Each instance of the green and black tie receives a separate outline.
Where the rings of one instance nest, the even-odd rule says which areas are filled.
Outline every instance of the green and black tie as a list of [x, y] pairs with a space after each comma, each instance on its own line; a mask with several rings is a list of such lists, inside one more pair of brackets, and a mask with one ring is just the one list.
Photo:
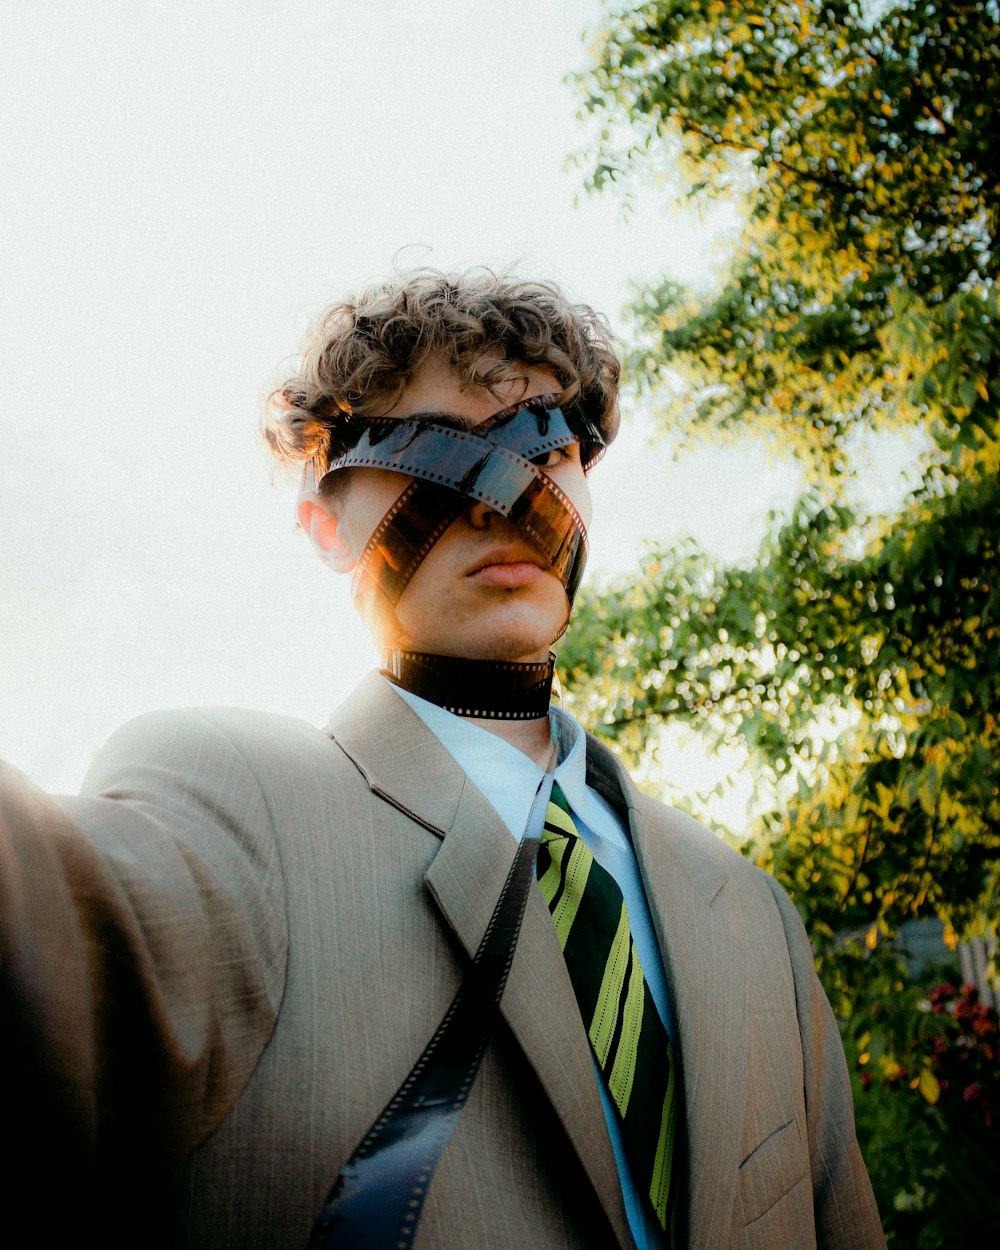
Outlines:
[[669, 1037], [658, 1015], [632, 938], [626, 904], [616, 881], [599, 865], [579, 835], [559, 786], [553, 786], [535, 872], [550, 910], [594, 1054], [622, 1122], [625, 1146], [638, 1190], [647, 1194], [658, 1222], [668, 1235], [667, 1244], [674, 1245], [677, 1209], [673, 1162], [678, 1090], [676, 1066]]

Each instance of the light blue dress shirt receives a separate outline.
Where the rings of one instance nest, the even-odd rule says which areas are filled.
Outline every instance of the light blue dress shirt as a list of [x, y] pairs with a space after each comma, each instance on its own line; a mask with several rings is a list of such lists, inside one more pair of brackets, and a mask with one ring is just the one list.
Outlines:
[[[579, 834], [596, 859], [616, 881], [626, 900], [633, 940], [656, 1008], [676, 1050], [677, 1042], [664, 969], [635, 855], [616, 812], [608, 802], [586, 783], [585, 734], [578, 721], [560, 709], [551, 708], [550, 719], [554, 740], [558, 741], [558, 763], [554, 775], [570, 807]], [[544, 771], [528, 756], [502, 738], [403, 689], [393, 686], [497, 811], [516, 839], [523, 837], [532, 801]], [[595, 1059], [598, 1083], [619, 1174], [627, 1216], [638, 1250], [660, 1250], [666, 1241], [652, 1214], [651, 1205], [637, 1192], [625, 1152], [620, 1120]]]

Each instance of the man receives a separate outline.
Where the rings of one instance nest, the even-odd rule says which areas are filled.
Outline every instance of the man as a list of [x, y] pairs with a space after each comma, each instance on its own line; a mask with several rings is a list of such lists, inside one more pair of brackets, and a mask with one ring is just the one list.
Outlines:
[[[488, 925], [546, 770], [555, 774], [549, 815], [496, 1029], [429, 1187], [412, 1244], [418, 1247], [877, 1247], [885, 1244], [855, 1140], [844, 1058], [798, 916], [778, 886], [690, 820], [640, 795], [612, 756], [563, 713], [549, 714], [550, 644], [564, 631], [586, 551], [590, 468], [616, 432], [618, 366], [601, 321], [548, 287], [485, 276], [418, 273], [366, 291], [325, 314], [295, 375], [276, 394], [265, 433], [280, 459], [307, 467], [298, 516], [323, 562], [354, 579], [355, 600], [384, 655], [383, 666], [332, 716], [328, 734], [285, 719], [239, 712], [172, 713], [143, 718], [116, 734], [92, 768], [81, 798], [50, 808], [10, 783], [1, 849], [5, 994], [23, 1022], [11, 1045], [32, 1076], [23, 1129], [89, 1167], [80, 1201], [97, 1203], [111, 1241], [221, 1248], [301, 1246], [335, 1177], [410, 1071], [445, 1014]], [[622, 939], [621, 991], [605, 1020], [584, 1006], [587, 971], [606, 987], [615, 960], [575, 950], [593, 882], [615, 900]], [[566, 916], [573, 875], [586, 880]], [[310, 657], [337, 653], [311, 639]]]

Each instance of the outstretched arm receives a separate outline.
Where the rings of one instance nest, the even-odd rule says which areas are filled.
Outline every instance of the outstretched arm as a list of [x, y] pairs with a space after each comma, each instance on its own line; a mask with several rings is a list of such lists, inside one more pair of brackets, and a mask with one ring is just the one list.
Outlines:
[[60, 1212], [73, 1209], [72, 1195], [97, 1203], [104, 1188], [146, 1225], [157, 1220], [155, 1199], [173, 1183], [188, 1154], [223, 1119], [249, 1077], [273, 1026], [284, 983], [285, 941], [283, 889], [270, 816], [259, 786], [240, 754], [211, 723], [195, 714], [146, 717], [119, 732], [95, 763], [85, 786], [87, 797], [56, 802], [32, 789], [13, 769], [0, 768], [0, 1000], [4, 1075], [15, 1143], [21, 1144], [24, 1182]]

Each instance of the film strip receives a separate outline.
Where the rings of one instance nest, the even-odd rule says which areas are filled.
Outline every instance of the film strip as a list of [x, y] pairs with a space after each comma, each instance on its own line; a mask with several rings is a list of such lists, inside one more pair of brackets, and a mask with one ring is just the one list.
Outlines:
[[330, 463], [329, 473], [352, 467], [383, 469], [407, 474], [414, 479], [384, 515], [359, 558], [351, 588], [359, 608], [367, 619], [383, 619], [392, 612], [423, 559], [472, 499], [507, 517], [545, 558], [565, 588], [570, 605], [579, 586], [588, 552], [586, 529], [570, 499], [533, 459], [541, 459], [553, 450], [578, 442], [587, 451], [586, 468], [595, 462], [604, 448], [600, 431], [578, 411], [544, 407], [544, 397], [503, 409], [472, 429], [436, 414], [419, 414], [403, 419], [370, 422], [353, 447]]
[[459, 716], [512, 720], [538, 719], [548, 713], [556, 657], [550, 652], [546, 661], [527, 663], [471, 660], [395, 649], [383, 653], [381, 671], [393, 683]]
[[[606, 451], [605, 438], [599, 426], [589, 419], [580, 407], [570, 405], [564, 409], [555, 405], [555, 395], [537, 397], [517, 403], [497, 412], [476, 428], [476, 432], [529, 459], [574, 441], [580, 444], [582, 466], [588, 472]], [[567, 430], [572, 437], [566, 437]]]

